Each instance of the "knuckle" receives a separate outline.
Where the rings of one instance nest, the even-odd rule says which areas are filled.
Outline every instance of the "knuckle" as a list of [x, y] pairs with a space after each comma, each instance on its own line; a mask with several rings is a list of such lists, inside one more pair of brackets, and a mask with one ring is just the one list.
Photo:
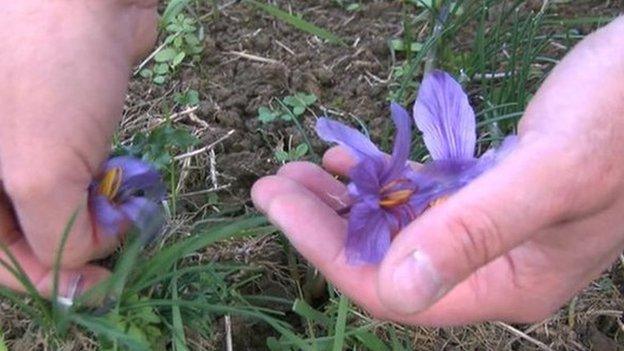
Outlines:
[[503, 246], [502, 239], [502, 234], [494, 221], [485, 211], [476, 207], [471, 207], [457, 211], [447, 219], [446, 225], [449, 230], [455, 237], [451, 242], [455, 245], [454, 251], [465, 263], [468, 269], [473, 270], [485, 264], [497, 256], [501, 251]]
[[39, 172], [35, 169], [31, 169], [30, 167], [13, 169], [5, 174], [3, 180], [3, 184], [7, 193], [12, 200], [17, 201], [23, 199], [28, 199], [41, 197], [41, 195], [48, 194], [52, 188], [56, 186], [62, 179], [62, 175], [58, 172], [47, 170], [44, 172]]

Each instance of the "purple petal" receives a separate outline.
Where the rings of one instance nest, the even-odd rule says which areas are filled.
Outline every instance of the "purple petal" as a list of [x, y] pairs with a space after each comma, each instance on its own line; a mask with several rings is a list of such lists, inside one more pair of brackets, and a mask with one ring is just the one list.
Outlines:
[[418, 97], [414, 106], [414, 117], [418, 128], [422, 131], [424, 141], [431, 155], [434, 160], [463, 159], [473, 158], [476, 142], [476, 125], [474, 112], [469, 104], [467, 96], [460, 85], [448, 74], [442, 71], [435, 71], [424, 77], [419, 92]]
[[141, 239], [145, 242], [151, 241], [161, 229], [164, 223], [164, 218], [158, 204], [143, 197], [133, 197], [119, 207], [127, 217], [128, 217], [139, 232]]
[[381, 160], [385, 159], [383, 153], [364, 135], [358, 131], [341, 123], [325, 118], [318, 118], [316, 125], [316, 132], [320, 138], [328, 142], [334, 142], [348, 148], [360, 161], [366, 159]]
[[[372, 162], [362, 161], [355, 165], [349, 172], [349, 178], [357, 190], [357, 194], [361, 195], [368, 194], [378, 194], [381, 184], [380, 176], [384, 166], [378, 162]], [[356, 195], [356, 193], [352, 193], [352, 195]]]
[[411, 147], [411, 129], [412, 125], [410, 117], [407, 111], [401, 106], [393, 102], [391, 105], [392, 116], [396, 129], [392, 156], [389, 167], [384, 176], [384, 180], [387, 180], [396, 178], [398, 174], [404, 170], [408, 159]]
[[122, 169], [122, 178], [120, 192], [124, 198], [130, 196], [139, 191], [143, 193], [142, 196], [155, 201], [159, 201], [163, 199], [166, 193], [166, 190], [159, 173], [152, 165], [142, 160], [136, 158], [125, 156], [112, 158], [106, 162], [104, 171], [117, 167]]
[[91, 213], [100, 229], [102, 230], [102, 234], [109, 236], [119, 235], [128, 221], [128, 217], [124, 213], [124, 212], [110, 202], [105, 196], [99, 195], [91, 195], [89, 199], [89, 204]]
[[371, 200], [356, 203], [351, 209], [349, 218], [346, 251], [347, 261], [352, 264], [374, 264], [380, 262], [383, 258], [390, 245], [391, 239], [390, 228], [390, 224], [386, 217], [386, 215], [376, 202]]

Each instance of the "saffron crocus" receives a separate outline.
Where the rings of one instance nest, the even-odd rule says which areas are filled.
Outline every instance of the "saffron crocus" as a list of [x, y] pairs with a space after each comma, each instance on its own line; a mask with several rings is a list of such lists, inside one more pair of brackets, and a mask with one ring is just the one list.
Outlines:
[[433, 183], [413, 170], [407, 163], [411, 144], [412, 123], [409, 115], [400, 105], [393, 103], [391, 109], [396, 129], [393, 151], [390, 157], [381, 152], [366, 136], [354, 129], [326, 118], [321, 118], [317, 121], [316, 128], [318, 135], [326, 141], [337, 143], [347, 148], [358, 161], [349, 174], [351, 182], [348, 186], [351, 203], [349, 210], [346, 250], [347, 260], [351, 263], [376, 263], [380, 261], [389, 247], [393, 236], [403, 227], [415, 219], [427, 206], [431, 200], [430, 194]]
[[357, 160], [349, 175], [351, 180], [348, 189], [351, 201], [349, 212], [346, 248], [347, 260], [352, 263], [378, 263], [384, 256], [394, 235], [415, 219], [425, 210], [467, 184], [493, 165], [506, 154], [515, 141], [515, 137], [508, 137], [499, 151], [490, 150], [478, 159], [474, 156], [476, 144], [476, 128], [475, 115], [461, 86], [446, 72], [435, 71], [424, 77], [414, 109], [414, 117], [418, 128], [422, 131], [425, 144], [433, 161], [414, 171], [407, 163], [411, 141], [411, 118], [401, 106], [392, 103], [392, 116], [397, 129], [392, 157], [385, 156], [367, 137], [353, 129], [325, 118], [319, 119], [316, 127], [318, 135], [326, 141], [338, 143], [347, 148]]
[[[89, 188], [89, 209], [97, 227], [103, 235], [110, 236], [117, 235], [134, 226], [139, 232], [143, 240], [148, 241], [155, 236], [162, 226], [163, 218], [159, 203], [165, 196], [165, 187], [158, 172], [150, 164], [135, 158], [122, 156], [109, 159], [104, 165], [100, 174], [91, 184]], [[96, 236], [98, 231], [94, 230]]]
[[493, 165], [505, 155], [516, 142], [515, 136], [507, 137], [498, 151], [490, 150], [479, 158], [475, 158], [476, 138], [476, 123], [474, 111], [470, 105], [466, 94], [458, 82], [445, 72], [436, 70], [424, 77], [414, 107], [414, 118], [418, 129], [422, 132], [424, 141], [432, 160], [420, 172], [425, 176], [429, 177], [437, 183], [434, 191], [431, 195], [437, 198], [444, 197], [456, 191], [467, 184]]

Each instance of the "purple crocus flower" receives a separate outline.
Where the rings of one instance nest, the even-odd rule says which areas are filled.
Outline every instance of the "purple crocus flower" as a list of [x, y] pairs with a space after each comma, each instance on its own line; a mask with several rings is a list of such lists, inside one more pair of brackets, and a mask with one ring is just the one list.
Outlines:
[[496, 163], [516, 140], [512, 137], [508, 138], [501, 149], [497, 152], [490, 150], [480, 158], [474, 158], [476, 142], [476, 128], [475, 115], [461, 86], [449, 75], [441, 71], [435, 71], [424, 77], [414, 109], [415, 120], [433, 160], [416, 171], [408, 165], [411, 137], [411, 118], [399, 104], [391, 103], [392, 117], [397, 129], [392, 157], [386, 156], [366, 137], [356, 130], [334, 121], [324, 118], [319, 119], [316, 126], [317, 134], [325, 141], [338, 143], [350, 150], [357, 160], [349, 175], [351, 180], [348, 190], [352, 203], [349, 208], [348, 230], [346, 248], [347, 260], [352, 263], [378, 263], [384, 256], [394, 235], [411, 222], [430, 206], [461, 188]]
[[430, 193], [434, 183], [413, 170], [407, 163], [411, 144], [412, 123], [409, 114], [398, 104], [392, 102], [391, 109], [396, 129], [395, 141], [391, 158], [384, 154], [363, 134], [338, 122], [323, 118], [317, 120], [316, 128], [318, 135], [325, 141], [338, 143], [350, 150], [357, 160], [349, 175], [351, 180], [348, 190], [352, 203], [349, 209], [348, 230], [346, 249], [347, 260], [352, 263], [376, 263], [380, 261], [389, 247], [392, 237], [403, 227], [412, 221], [424, 210], [431, 200]]
[[462, 87], [446, 72], [435, 70], [424, 77], [414, 107], [414, 117], [417, 127], [422, 133], [425, 144], [432, 158], [432, 162], [427, 163], [420, 172], [425, 176], [429, 177], [437, 183], [431, 195], [437, 199], [449, 195], [467, 184], [504, 157], [516, 142], [516, 136], [510, 136], [505, 139], [501, 147], [497, 150], [491, 149], [479, 158], [475, 158], [476, 138], [476, 125], [475, 114]]
[[123, 232], [133, 226], [139, 231], [143, 240], [148, 241], [155, 236], [162, 226], [163, 218], [159, 203], [165, 197], [165, 187], [158, 172], [149, 164], [141, 160], [125, 156], [110, 158], [104, 165], [100, 175], [89, 185], [89, 211], [97, 224], [94, 228], [96, 241], [98, 232], [95, 228], [100, 228], [103, 235], [112, 236]]

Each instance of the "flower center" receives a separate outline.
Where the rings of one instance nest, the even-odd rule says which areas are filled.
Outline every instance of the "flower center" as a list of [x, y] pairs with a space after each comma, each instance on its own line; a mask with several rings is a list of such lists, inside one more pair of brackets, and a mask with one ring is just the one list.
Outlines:
[[410, 198], [414, 191], [410, 189], [405, 189], [403, 190], [399, 190], [385, 194], [381, 199], [379, 203], [381, 207], [386, 208], [391, 208], [402, 205], [408, 202]]
[[104, 175], [98, 187], [98, 192], [106, 197], [112, 201], [117, 195], [120, 188], [122, 177], [123, 172], [120, 167], [116, 167], [107, 171]]

